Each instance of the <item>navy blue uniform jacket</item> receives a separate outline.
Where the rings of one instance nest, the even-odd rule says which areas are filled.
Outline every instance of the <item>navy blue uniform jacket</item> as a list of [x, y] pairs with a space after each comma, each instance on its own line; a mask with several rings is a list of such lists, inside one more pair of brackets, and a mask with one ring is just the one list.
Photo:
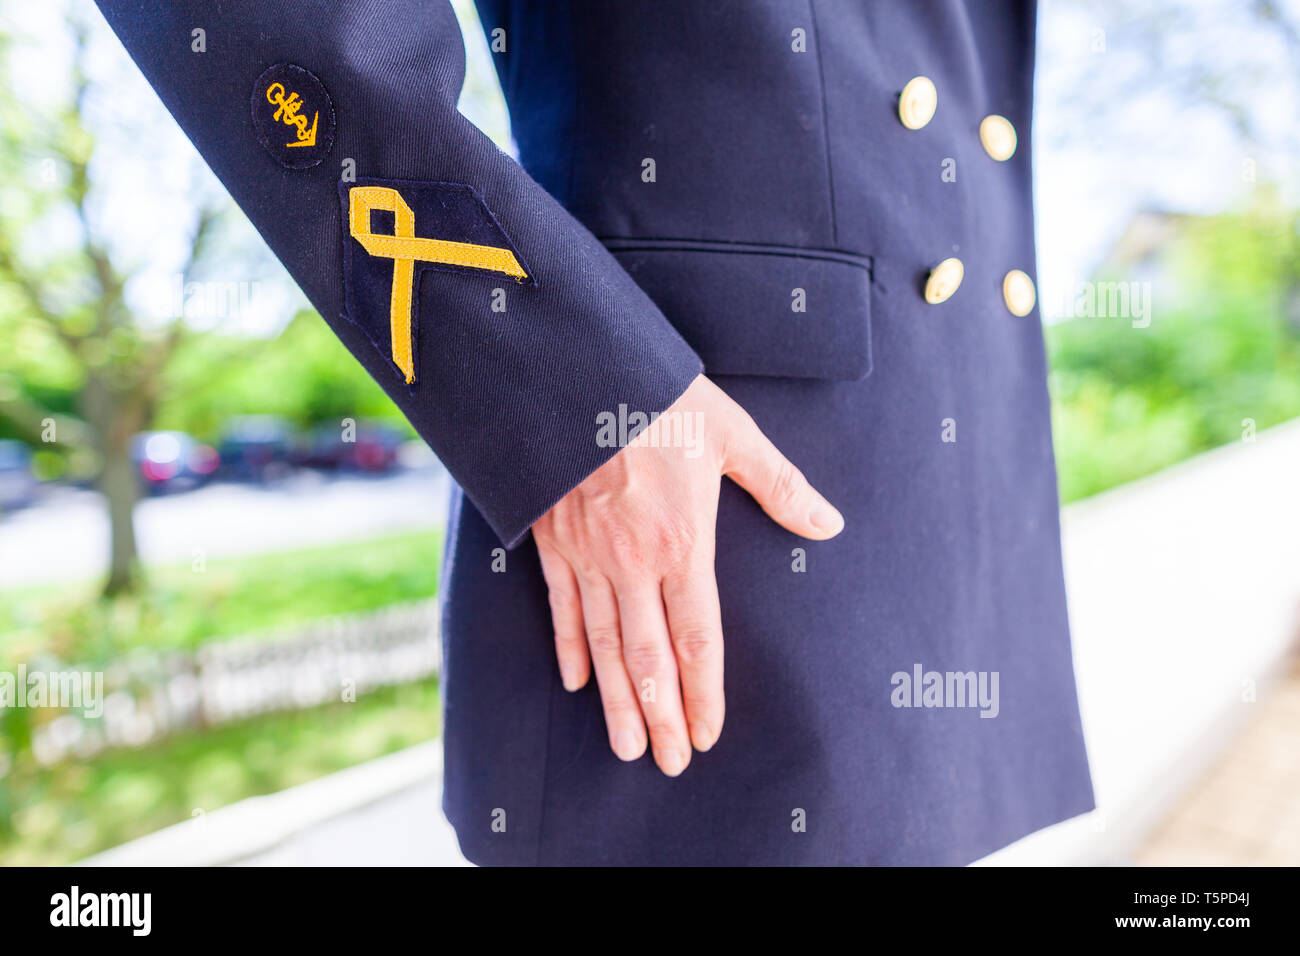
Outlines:
[[[444, 573], [445, 810], [469, 859], [484, 864], [962, 864], [1093, 806], [1070, 657], [1042, 333], [1032, 294], [1035, 268], [1029, 149], [1035, 8], [1026, 0], [480, 1], [523, 164], [500, 151], [455, 109], [464, 74], [463, 41], [448, 3], [393, 0], [342, 3], [100, 0], [104, 15], [181, 126], [324, 318], [428, 441], [457, 481]], [[555, 663], [546, 590], [528, 528], [617, 449], [597, 440], [601, 413], [663, 411], [705, 370], [847, 517], [844, 534], [813, 543], [781, 530], [739, 489], [724, 481], [715, 557], [726, 642], [727, 721], [718, 744], [671, 780], [646, 759], [623, 765], [609, 750], [596, 685], [566, 694]], [[509, 546], [506, 571], [493, 571], [493, 551]]]

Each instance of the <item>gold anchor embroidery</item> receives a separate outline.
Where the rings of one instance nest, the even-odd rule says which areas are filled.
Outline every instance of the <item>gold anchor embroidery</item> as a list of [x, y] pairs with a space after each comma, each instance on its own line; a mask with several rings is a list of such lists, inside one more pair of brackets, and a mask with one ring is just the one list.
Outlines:
[[266, 98], [269, 103], [278, 107], [273, 117], [274, 120], [282, 120], [285, 124], [296, 128], [297, 142], [285, 143], [286, 148], [315, 146], [319, 111], [315, 111], [309, 130], [305, 116], [299, 112], [302, 105], [301, 97], [295, 92], [287, 94], [285, 88], [280, 82], [274, 82], [266, 89]]
[[[415, 237], [414, 213], [395, 188], [377, 186], [353, 186], [349, 193], [349, 232], [371, 256], [393, 259], [393, 279], [390, 302], [390, 330], [392, 358], [410, 385], [414, 380], [414, 365], [411, 336], [411, 315], [415, 261], [439, 263], [504, 273], [520, 281], [529, 277], [511, 250], [506, 248]], [[394, 235], [374, 235], [371, 230], [371, 212], [377, 208], [394, 214]]]

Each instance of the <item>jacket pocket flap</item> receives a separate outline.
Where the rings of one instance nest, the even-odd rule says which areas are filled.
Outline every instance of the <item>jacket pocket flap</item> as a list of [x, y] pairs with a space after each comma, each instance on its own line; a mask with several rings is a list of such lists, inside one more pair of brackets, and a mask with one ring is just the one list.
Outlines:
[[831, 380], [859, 380], [869, 375], [872, 365], [870, 343], [871, 259], [836, 252], [777, 246], [667, 240], [605, 239], [604, 243], [702, 359], [709, 374], [791, 377]]

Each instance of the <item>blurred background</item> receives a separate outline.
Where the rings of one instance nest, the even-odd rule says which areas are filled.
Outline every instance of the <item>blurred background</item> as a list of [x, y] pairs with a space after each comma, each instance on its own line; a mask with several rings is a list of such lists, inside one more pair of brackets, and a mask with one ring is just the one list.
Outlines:
[[[438, 808], [436, 587], [447, 479], [437, 461], [304, 300], [161, 106], [88, 0], [34, 4], [0, 0], [0, 863], [459, 862]], [[1300, 599], [1300, 123], [1300, 3], [1280, 0], [1042, 0], [1035, 128], [1040, 295], [1048, 345], [1076, 663], [1100, 810], [996, 854], [988, 863], [1300, 863], [1300, 682], [1292, 658]], [[509, 122], [473, 4], [456, 0], [470, 62], [460, 110], [509, 150]], [[39, 671], [99, 675], [102, 707], [20, 706], [2, 690]]]

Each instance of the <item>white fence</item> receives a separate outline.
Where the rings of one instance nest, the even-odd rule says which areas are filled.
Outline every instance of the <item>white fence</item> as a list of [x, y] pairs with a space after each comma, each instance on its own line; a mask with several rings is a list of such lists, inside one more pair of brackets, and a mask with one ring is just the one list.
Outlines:
[[330, 701], [353, 700], [366, 690], [416, 681], [437, 673], [440, 662], [437, 602], [433, 599], [388, 607], [376, 612], [320, 619], [290, 633], [213, 642], [193, 652], [134, 653], [104, 669], [102, 715], [67, 712], [34, 729], [32, 743], [35, 758], [46, 766], [70, 757], [85, 759], [110, 748], [144, 746], [183, 729], [213, 726], [265, 713], [310, 708]]

